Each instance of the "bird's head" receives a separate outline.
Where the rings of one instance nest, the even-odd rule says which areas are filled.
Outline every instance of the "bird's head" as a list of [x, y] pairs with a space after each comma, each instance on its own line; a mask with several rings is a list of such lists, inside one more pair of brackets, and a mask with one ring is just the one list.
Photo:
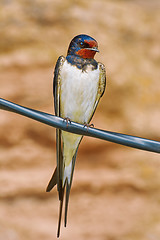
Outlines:
[[74, 55], [78, 56], [82, 58], [86, 58], [90, 59], [94, 58], [95, 53], [100, 51], [98, 49], [98, 44], [96, 40], [88, 35], [82, 34], [74, 37], [70, 43], [68, 50], [67, 56], [70, 55]]

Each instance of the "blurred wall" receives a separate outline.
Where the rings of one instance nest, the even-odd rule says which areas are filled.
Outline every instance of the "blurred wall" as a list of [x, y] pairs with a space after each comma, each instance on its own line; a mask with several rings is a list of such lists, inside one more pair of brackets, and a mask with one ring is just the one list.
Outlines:
[[[18, 0], [14, 1], [1, 0], [0, 8], [0, 97], [28, 107], [47, 112], [53, 113], [52, 83], [54, 66], [58, 57], [66, 54], [69, 43], [74, 36], [81, 33], [89, 34], [98, 41], [100, 53], [95, 55], [97, 60], [104, 63], [107, 70], [107, 88], [94, 117], [92, 123], [98, 128], [160, 140], [160, 86], [159, 82], [160, 74], [160, 33], [159, 29], [160, 21], [160, 1], [138, 0], [132, 1], [128, 0], [95, 0], [91, 1], [79, 0], [45, 0]], [[70, 203], [69, 225], [63, 234], [64, 239], [69, 239], [72, 235], [76, 238], [101, 239], [148, 239], [160, 239], [160, 219], [158, 213], [159, 195], [156, 190], [159, 190], [159, 155], [129, 148], [91, 138], [84, 138], [80, 147], [76, 167], [76, 171]], [[58, 200], [55, 189], [51, 195], [45, 193], [45, 187], [55, 165], [55, 130], [44, 125], [14, 114], [0, 111], [0, 212], [0, 239], [53, 239], [56, 231], [58, 214]]]

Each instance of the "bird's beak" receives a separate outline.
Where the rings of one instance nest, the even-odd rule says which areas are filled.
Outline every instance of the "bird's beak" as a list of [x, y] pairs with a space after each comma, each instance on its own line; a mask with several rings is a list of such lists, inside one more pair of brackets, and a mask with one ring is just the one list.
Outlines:
[[91, 48], [84, 48], [91, 51], [93, 51], [99, 52], [99, 51], [97, 47], [93, 47]]

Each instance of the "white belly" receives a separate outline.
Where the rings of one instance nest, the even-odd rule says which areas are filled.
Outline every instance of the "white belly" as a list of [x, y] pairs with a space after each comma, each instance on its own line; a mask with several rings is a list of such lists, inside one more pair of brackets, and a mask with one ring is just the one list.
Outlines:
[[96, 70], [92, 70], [90, 65], [87, 70], [83, 72], [75, 66], [73, 66], [65, 61], [62, 67], [61, 72], [62, 81], [61, 82], [60, 104], [61, 112], [61, 117], [65, 118], [67, 117], [74, 121], [81, 123], [85, 123], [84, 122], [88, 123], [91, 116], [92, 115], [94, 106], [96, 99], [98, 89], [99, 79], [99, 74], [100, 72], [98, 67]]

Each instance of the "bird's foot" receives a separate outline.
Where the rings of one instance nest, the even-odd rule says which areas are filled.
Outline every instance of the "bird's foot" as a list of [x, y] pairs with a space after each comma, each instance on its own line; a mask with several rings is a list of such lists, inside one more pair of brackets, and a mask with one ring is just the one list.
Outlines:
[[94, 129], [94, 124], [92, 124], [84, 123], [84, 127], [88, 127], [87, 128], [88, 131], [89, 127], [93, 127]]
[[69, 123], [71, 123], [71, 122], [70, 118], [66, 117], [65, 119], [64, 117], [64, 121], [66, 121], [66, 125], [68, 128]]

